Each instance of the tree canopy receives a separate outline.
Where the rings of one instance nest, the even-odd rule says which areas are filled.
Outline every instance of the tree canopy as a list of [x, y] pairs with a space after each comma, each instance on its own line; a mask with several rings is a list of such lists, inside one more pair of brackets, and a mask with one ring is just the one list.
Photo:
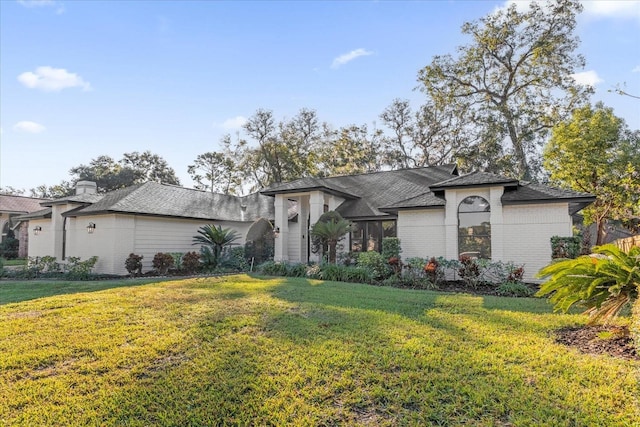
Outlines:
[[615, 116], [612, 109], [599, 103], [594, 107], [589, 105], [575, 110], [571, 118], [556, 125], [553, 129], [551, 138], [544, 150], [544, 166], [549, 172], [552, 183], [563, 187], [594, 194], [597, 200], [584, 210], [586, 223], [596, 222], [598, 231], [596, 244], [601, 245], [605, 234], [604, 225], [607, 218], [619, 220], [628, 226], [633, 226], [640, 217], [640, 132], [629, 130], [623, 120]]
[[528, 11], [521, 12], [514, 3], [477, 21], [464, 23], [462, 33], [471, 37], [470, 43], [459, 47], [457, 57], [448, 54], [435, 56], [431, 63], [420, 71], [418, 77], [422, 89], [436, 110], [453, 109], [470, 128], [467, 138], [477, 145], [477, 153], [485, 152], [491, 155], [467, 159], [476, 168], [495, 171], [520, 178], [531, 179], [539, 168], [536, 151], [543, 143], [550, 129], [584, 101], [592, 89], [578, 85], [571, 76], [585, 64], [584, 58], [575, 52], [579, 41], [574, 34], [576, 18], [583, 8], [577, 0], [554, 0], [547, 2], [531, 2]]

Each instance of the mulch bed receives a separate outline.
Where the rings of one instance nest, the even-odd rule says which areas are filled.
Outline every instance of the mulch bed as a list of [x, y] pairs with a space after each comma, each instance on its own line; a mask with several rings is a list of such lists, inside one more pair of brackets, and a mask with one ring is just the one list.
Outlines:
[[640, 360], [637, 350], [626, 326], [599, 326], [591, 326], [571, 327], [560, 329], [555, 332], [556, 342], [579, 349], [582, 353], [601, 355], [608, 355], [629, 360]]

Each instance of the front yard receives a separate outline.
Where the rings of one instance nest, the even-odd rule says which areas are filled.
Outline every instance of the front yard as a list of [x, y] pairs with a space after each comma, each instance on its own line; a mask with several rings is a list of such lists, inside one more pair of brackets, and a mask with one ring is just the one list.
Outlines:
[[634, 426], [639, 420], [637, 373], [640, 362], [585, 354], [554, 342], [553, 330], [585, 323], [585, 316], [553, 314], [546, 300], [451, 294], [302, 279], [265, 278], [240, 275], [157, 282], [85, 282], [64, 284], [0, 282], [0, 425], [177, 425], [327, 425]]

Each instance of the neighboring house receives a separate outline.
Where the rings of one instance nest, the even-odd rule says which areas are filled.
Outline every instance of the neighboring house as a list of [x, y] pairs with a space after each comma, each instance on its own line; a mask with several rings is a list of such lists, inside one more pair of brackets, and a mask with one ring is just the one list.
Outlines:
[[[524, 264], [526, 280], [532, 280], [539, 269], [551, 261], [550, 237], [555, 236], [572, 236], [572, 215], [595, 200], [592, 195], [524, 182], [488, 173], [478, 172], [460, 176], [455, 165], [429, 167], [325, 178], [305, 178], [286, 183], [276, 184], [263, 190], [261, 194], [274, 197], [275, 209], [275, 229], [279, 232], [275, 244], [275, 261], [306, 262], [319, 259], [309, 251], [309, 229], [325, 211], [335, 210], [355, 224], [348, 238], [345, 250], [355, 252], [371, 250], [380, 251], [383, 237], [396, 237], [400, 238], [403, 258], [441, 256], [447, 259], [458, 259], [461, 255]], [[288, 220], [287, 207], [292, 200], [297, 204], [298, 219], [295, 223]]]
[[144, 256], [142, 269], [150, 271], [154, 255], [159, 252], [180, 252], [199, 251], [199, 246], [192, 246], [192, 240], [202, 225], [213, 224], [237, 230], [243, 238], [234, 243], [244, 244], [244, 237], [253, 222], [261, 218], [273, 218], [273, 206], [272, 199], [257, 193], [243, 197], [218, 194], [152, 182], [136, 185], [104, 194], [97, 194], [95, 183], [83, 181], [78, 183], [76, 195], [41, 203], [45, 209], [20, 217], [30, 222], [31, 243], [28, 256], [55, 256], [59, 261], [72, 257], [80, 257], [84, 260], [94, 255], [99, 257], [94, 272], [109, 274], [126, 274], [125, 261], [130, 253]]
[[26, 257], [28, 253], [28, 233], [27, 231], [28, 223], [19, 221], [16, 217], [42, 209], [40, 203], [49, 200], [47, 199], [26, 197], [20, 196], [0, 194], [0, 229], [2, 233], [2, 241], [13, 231], [15, 238], [19, 240], [18, 257]]

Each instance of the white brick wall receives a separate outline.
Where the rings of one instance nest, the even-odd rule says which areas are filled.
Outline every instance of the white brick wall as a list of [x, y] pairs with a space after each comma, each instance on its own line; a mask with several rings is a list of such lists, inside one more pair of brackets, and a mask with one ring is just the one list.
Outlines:
[[525, 279], [534, 281], [536, 273], [551, 261], [551, 249], [550, 238], [555, 235], [568, 236], [572, 235], [571, 219], [569, 215], [567, 202], [550, 204], [513, 205], [504, 207], [504, 256], [503, 261], [512, 261], [518, 264], [525, 264]]
[[445, 221], [444, 209], [426, 209], [424, 210], [414, 210], [400, 211], [398, 215], [397, 228], [397, 235], [401, 242], [402, 252], [402, 258], [405, 259], [413, 257], [418, 257], [445, 256], [445, 234], [444, 219]]

